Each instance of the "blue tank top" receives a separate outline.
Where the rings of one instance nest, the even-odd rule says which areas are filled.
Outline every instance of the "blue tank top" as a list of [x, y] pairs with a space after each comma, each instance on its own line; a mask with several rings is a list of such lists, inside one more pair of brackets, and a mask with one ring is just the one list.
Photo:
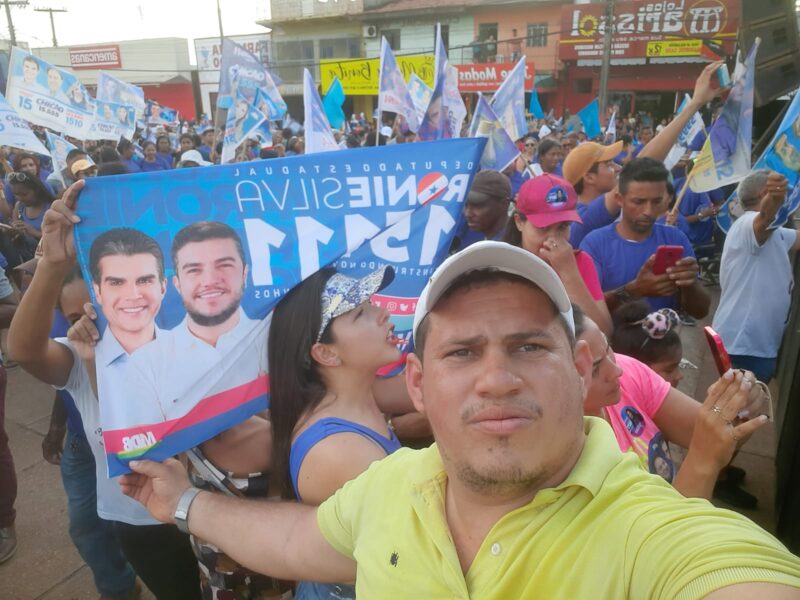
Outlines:
[[313, 424], [300, 434], [292, 444], [290, 451], [290, 476], [295, 493], [300, 501], [302, 501], [298, 488], [298, 479], [301, 466], [308, 452], [319, 442], [332, 435], [340, 433], [356, 433], [371, 440], [381, 447], [388, 455], [401, 448], [401, 444], [391, 429], [389, 438], [385, 437], [366, 426], [344, 419], [330, 417], [321, 419]]

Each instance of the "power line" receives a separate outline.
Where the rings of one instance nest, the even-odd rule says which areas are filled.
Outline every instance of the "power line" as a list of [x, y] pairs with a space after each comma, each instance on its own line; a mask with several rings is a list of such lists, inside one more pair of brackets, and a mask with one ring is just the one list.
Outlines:
[[34, 11], [37, 12], [48, 12], [50, 20], [52, 33], [53, 47], [58, 47], [58, 44], [56, 36], [55, 24], [54, 20], [53, 13], [57, 12], [61, 13], [65, 13], [68, 11], [65, 9], [41, 8], [35, 8]]

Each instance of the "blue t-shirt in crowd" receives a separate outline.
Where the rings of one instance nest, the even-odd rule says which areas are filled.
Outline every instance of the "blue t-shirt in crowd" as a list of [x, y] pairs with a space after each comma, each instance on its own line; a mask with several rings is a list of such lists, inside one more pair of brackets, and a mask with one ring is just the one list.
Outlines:
[[579, 203], [576, 205], [576, 209], [583, 222], [581, 223], [573, 222], [570, 229], [570, 243], [574, 248], [578, 248], [586, 235], [595, 230], [610, 224], [614, 222], [618, 217], [618, 213], [613, 215], [608, 212], [605, 203], [605, 192], [587, 204]]
[[140, 162], [132, 158], [133, 159], [122, 159], [121, 161], [127, 168], [129, 173], [138, 173], [143, 171], [140, 165]]
[[148, 172], [165, 170], [169, 170], [170, 168], [165, 166], [163, 162], [157, 158], [153, 162], [149, 162], [146, 160], [142, 160], [139, 164], [140, 170], [143, 172]]
[[[616, 224], [612, 224], [596, 230], [587, 235], [580, 245], [580, 249], [590, 254], [594, 260], [602, 290], [606, 292], [616, 289], [635, 279], [642, 266], [657, 249], [660, 245], [681, 245], [684, 249], [684, 257], [695, 256], [691, 244], [685, 234], [676, 228], [658, 224], [654, 224], [650, 237], [643, 241], [634, 241], [623, 239], [616, 230]], [[667, 297], [644, 297], [653, 311], [663, 308], [678, 308], [678, 294]]]
[[[684, 216], [678, 211], [676, 224], [674, 226], [682, 232], [689, 238], [689, 229], [690, 225]], [[666, 225], [666, 215], [664, 215], [658, 219], [657, 219], [656, 223]]]
[[172, 170], [174, 161], [174, 156], [170, 153], [165, 153], [157, 152], [156, 159], [164, 164], [166, 170]]
[[521, 172], [516, 170], [515, 168], [509, 177], [511, 183], [512, 193], [512, 197], [516, 197], [517, 193], [524, 182], [530, 179], [530, 171], [527, 169]]
[[209, 161], [211, 160], [211, 147], [205, 144], [202, 144], [197, 148], [204, 160]]
[[[708, 193], [699, 193], [692, 191], [690, 187], [685, 193], [679, 206], [679, 212], [686, 217], [696, 214], [702, 210], [706, 210], [712, 206], [712, 202]], [[704, 244], [711, 242], [714, 229], [714, 217], [706, 217], [705, 219], [692, 223], [688, 223], [688, 237], [693, 245]], [[680, 194], [686, 180], [683, 178], [674, 181], [676, 197]]]

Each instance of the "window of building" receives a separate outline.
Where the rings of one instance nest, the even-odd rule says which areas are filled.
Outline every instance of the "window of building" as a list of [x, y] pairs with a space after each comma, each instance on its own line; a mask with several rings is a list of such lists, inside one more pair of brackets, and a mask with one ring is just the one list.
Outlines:
[[526, 43], [527, 47], [544, 47], [547, 45], [548, 29], [548, 23], [534, 23], [527, 25], [527, 36]]
[[395, 52], [399, 51], [401, 48], [401, 29], [381, 29], [381, 35], [385, 37], [391, 49]]
[[582, 78], [580, 79], [576, 79], [573, 81], [574, 91], [576, 93], [583, 93], [581, 94], [591, 93], [592, 89], [592, 78]]
[[320, 59], [359, 58], [361, 53], [360, 40], [351, 38], [338, 38], [334, 39], [321, 39], [319, 43]]
[[[450, 45], [449, 44], [449, 24], [441, 24], [441, 33], [442, 39], [445, 49], [449, 52]], [[436, 34], [436, 26], [434, 26], [434, 41]]]
[[289, 41], [273, 42], [274, 57], [273, 55], [273, 66], [281, 79], [288, 81], [302, 81], [303, 67], [310, 67], [315, 62], [314, 51], [314, 44], [312, 40], [302, 40], [300, 41]]

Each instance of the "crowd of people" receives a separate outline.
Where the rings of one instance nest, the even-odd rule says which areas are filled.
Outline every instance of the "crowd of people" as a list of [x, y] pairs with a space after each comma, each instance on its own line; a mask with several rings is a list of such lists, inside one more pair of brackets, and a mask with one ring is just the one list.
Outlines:
[[[182, 133], [159, 131], [147, 139], [81, 146], [68, 154], [65, 168], [54, 174], [33, 154], [4, 148], [0, 160], [7, 181], [0, 204], [0, 328], [9, 327], [9, 355], [27, 371], [56, 389], [50, 427], [43, 443], [44, 457], [61, 468], [72, 538], [103, 598], [137, 598], [144, 584], [160, 599], [419, 597], [792, 598], [800, 596], [800, 560], [745, 517], [710, 505], [713, 495], [738, 508], [754, 508], [757, 500], [740, 486], [746, 473], [730, 464], [736, 453], [771, 416], [769, 390], [792, 297], [790, 251], [800, 248], [796, 230], [767, 228], [788, 194], [784, 176], [756, 169], [737, 185], [742, 213], [725, 237], [719, 264], [720, 302], [712, 321], [729, 350], [732, 368], [720, 375], [702, 398], [679, 391], [683, 365], [680, 329], [710, 315], [712, 301], [698, 264], [723, 238], [712, 221], [730, 190], [685, 195], [677, 210], [670, 210], [693, 165], [688, 155], [669, 171], [663, 162], [690, 118], [718, 97], [710, 66], [699, 76], [690, 104], [670, 121], [620, 119], [618, 142], [607, 144], [561, 126], [534, 122], [519, 143], [520, 156], [503, 171], [477, 172], [448, 259], [438, 267], [415, 304], [413, 349], [400, 376], [375, 377], [380, 368], [401, 358], [388, 311], [369, 301], [395, 277], [389, 265], [358, 280], [324, 267], [286, 294], [271, 314], [266, 350], [271, 407], [174, 460], [130, 462], [134, 474], [108, 480], [97, 399], [96, 316], [76, 263], [73, 230], [85, 178], [213, 165], [222, 153], [214, 128], [188, 125]], [[16, 478], [3, 423], [5, 368], [0, 370], [0, 563], [14, 555]], [[412, 142], [415, 138], [387, 123], [370, 123], [360, 114], [337, 136], [348, 148]], [[249, 140], [237, 150], [236, 161], [272, 159], [304, 153], [302, 129], [273, 130], [271, 141]], [[133, 239], [110, 246], [94, 264], [93, 278], [117, 256], [146, 255], [153, 264], [152, 284], [163, 285], [163, 256]], [[232, 244], [231, 270], [247, 278], [246, 256], [224, 229], [198, 222], [191, 240]], [[677, 254], [663, 269], [657, 265], [664, 246]], [[686, 449], [682, 463], [673, 459], [670, 444]]]

